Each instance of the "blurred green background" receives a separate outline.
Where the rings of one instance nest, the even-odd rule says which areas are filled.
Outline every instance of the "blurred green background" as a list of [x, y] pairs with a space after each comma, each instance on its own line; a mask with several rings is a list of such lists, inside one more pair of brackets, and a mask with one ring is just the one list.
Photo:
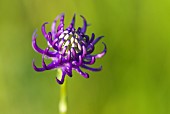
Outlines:
[[[90, 72], [90, 79], [85, 79], [74, 71], [74, 74], [72, 78], [67, 77], [68, 81], [68, 114], [170, 114], [170, 0], [83, 0], [50, 0], [46, 1], [38, 0], [0, 0], [0, 114], [58, 114], [59, 90], [60, 86], [55, 81], [56, 71], [48, 71], [41, 73], [35, 72], [32, 67], [32, 61], [34, 57], [37, 65], [41, 67], [41, 55], [34, 52], [31, 46], [32, 35], [34, 30], [38, 27], [38, 43], [42, 48], [46, 48], [46, 43], [41, 33], [41, 25], [45, 22], [52, 22], [57, 15], [63, 12], [65, 13], [65, 25], [68, 26], [74, 13], [77, 13], [76, 22], [76, 27], [82, 26], [82, 20], [79, 15], [84, 15], [87, 20], [91, 25], [88, 29], [87, 34], [91, 35], [92, 31], [98, 36], [103, 35], [106, 37], [96, 45], [96, 53], [100, 52], [103, 48], [102, 42], [106, 42], [108, 50], [106, 56], [96, 61], [95, 68], [101, 64], [103, 65], [103, 71], [95, 73]], [[46, 29], [50, 31], [50, 23]]]

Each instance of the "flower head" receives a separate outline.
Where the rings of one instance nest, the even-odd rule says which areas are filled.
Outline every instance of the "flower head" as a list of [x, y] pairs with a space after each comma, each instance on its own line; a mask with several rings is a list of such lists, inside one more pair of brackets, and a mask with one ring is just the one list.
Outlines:
[[[37, 35], [36, 34], [36, 30], [33, 34], [32, 39], [32, 46], [35, 51], [41, 54], [42, 54], [42, 68], [38, 68], [35, 64], [34, 59], [33, 62], [33, 67], [35, 71], [41, 72], [46, 70], [50, 70], [60, 68], [62, 71], [62, 76], [60, 81], [57, 77], [56, 80], [59, 84], [63, 84], [66, 75], [72, 77], [72, 70], [76, 71], [81, 75], [86, 78], [89, 78], [89, 74], [85, 72], [84, 72], [79, 68], [83, 68], [92, 71], [99, 71], [102, 69], [102, 65], [98, 68], [92, 68], [88, 66], [94, 64], [96, 59], [101, 57], [105, 55], [106, 51], [106, 47], [105, 43], [103, 43], [104, 47], [104, 49], [101, 53], [93, 55], [92, 56], [92, 51], [93, 53], [95, 47], [94, 46], [103, 36], [96, 38], [94, 33], [92, 33], [91, 38], [87, 35], [85, 34], [87, 26], [88, 26], [85, 18], [82, 15], [81, 17], [83, 20], [83, 27], [79, 27], [77, 30], [74, 28], [75, 22], [75, 14], [69, 26], [65, 30], [64, 27], [64, 14], [60, 14], [62, 15], [57, 16], [52, 24], [51, 29], [51, 31], [47, 33], [45, 29], [45, 25], [49, 23], [45, 22], [41, 27], [42, 33], [43, 34], [47, 42], [47, 48], [43, 50], [37, 45], [36, 40]], [[50, 64], [46, 65], [44, 58], [48, 59], [51, 59], [52, 61]], [[56, 23], [60, 18], [60, 22], [58, 26], [59, 27], [56, 27]]]

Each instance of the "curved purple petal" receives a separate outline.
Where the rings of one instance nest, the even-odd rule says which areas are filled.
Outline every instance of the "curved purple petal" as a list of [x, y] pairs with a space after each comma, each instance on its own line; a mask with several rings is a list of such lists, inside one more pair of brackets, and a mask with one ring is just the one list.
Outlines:
[[75, 13], [70, 24], [68, 28], [66, 29], [71, 30], [72, 30], [73, 27], [74, 29], [75, 21], [75, 15], [76, 17]]
[[42, 64], [43, 68], [47, 70], [48, 69], [44, 60], [44, 56], [42, 56]]
[[60, 30], [56, 33], [55, 38], [57, 38], [62, 34], [63, 30], [62, 29]]
[[104, 46], [104, 50], [99, 54], [97, 54], [96, 53], [95, 58], [99, 58], [103, 57], [106, 53], [107, 50], [106, 45], [104, 42], [102, 42]]
[[33, 59], [32, 65], [35, 71], [40, 72], [42, 72], [46, 70], [45, 68], [40, 68], [36, 67], [35, 62]]
[[57, 63], [53, 61], [48, 65], [47, 66], [44, 60], [44, 56], [42, 56], [42, 64], [43, 68], [47, 70], [51, 70], [57, 68]]
[[87, 54], [89, 54], [93, 52], [95, 48], [93, 44], [91, 42], [90, 44], [87, 48]]
[[57, 29], [57, 32], [61, 30], [62, 31], [64, 31], [64, 14], [62, 14], [60, 19], [60, 23]]
[[94, 45], [101, 39], [105, 36], [101, 36], [97, 38], [91, 43]]
[[42, 54], [44, 53], [44, 49], [43, 51], [41, 48], [40, 49], [36, 42], [36, 38], [37, 36], [36, 31], [38, 30], [35, 30], [32, 36], [32, 46], [35, 51]]
[[52, 34], [53, 33], [49, 32], [47, 38], [48, 36], [48, 41], [50, 44], [51, 47], [52, 43]]
[[68, 76], [72, 77], [72, 66], [69, 62], [69, 64], [66, 68], [65, 70]]
[[47, 56], [48, 57], [58, 57], [59, 56], [59, 52], [55, 52], [51, 51], [48, 50], [51, 48], [47, 47], [44, 52], [43, 54]]
[[76, 58], [76, 52], [74, 48], [71, 48], [71, 53], [73, 58]]
[[83, 27], [81, 28], [81, 32], [84, 33], [86, 32], [87, 24], [87, 22], [85, 18], [81, 15], [80, 15], [83, 20]]
[[82, 57], [83, 56], [79, 55], [79, 59], [78, 63], [79, 67], [82, 63]]
[[[56, 31], [57, 33], [56, 26], [57, 21], [60, 17], [64, 17], [64, 14], [61, 14], [57, 16], [53, 22], [51, 28], [52, 35], [55, 39]], [[61, 23], [60, 22], [61, 29], [63, 27]], [[64, 19], [63, 18], [63, 20], [64, 20]]]
[[80, 34], [81, 30], [80, 26], [79, 28], [78, 26], [77, 33]]
[[85, 46], [82, 46], [83, 50], [82, 57], [85, 57], [87, 53]]
[[84, 35], [86, 43], [89, 42], [89, 36], [88, 35]]
[[58, 44], [57, 43], [59, 42], [58, 38], [57, 38], [53, 40], [52, 44], [51, 44], [54, 49], [58, 51], [58, 45], [57, 47]]
[[58, 46], [58, 50], [62, 50], [61, 49], [64, 42], [64, 39], [63, 39], [59, 42]]
[[101, 66], [98, 68], [92, 68], [88, 66], [84, 65], [81, 65], [81, 67], [91, 71], [101, 71], [102, 70], [102, 66]]
[[67, 75], [70, 77], [72, 77], [72, 72], [66, 70]]
[[59, 84], [63, 84], [65, 77], [66, 73], [63, 69], [62, 72], [62, 76], [60, 81], [56, 76], [56, 80]]
[[89, 78], [89, 74], [84, 72], [78, 67], [76, 68], [74, 68], [77, 72], [85, 78]]
[[65, 55], [65, 53], [67, 49], [67, 47], [62, 48], [62, 52], [61, 50], [62, 53], [60, 54]]
[[48, 42], [48, 35], [45, 29], [45, 25], [49, 23], [47, 22], [46, 22], [42, 25], [41, 29], [42, 33]]
[[95, 57], [91, 57], [91, 59], [87, 61], [85, 60], [83, 60], [84, 65], [85, 64], [89, 64], [90, 65], [95, 63]]
[[95, 35], [96, 34], [92, 33], [91, 38], [88, 43], [90, 43], [88, 44], [92, 43], [95, 37]]
[[59, 55], [58, 60], [59, 65], [62, 61], [62, 55]]
[[106, 45], [103, 41], [102, 44], [104, 45], [104, 49], [101, 53], [94, 55], [87, 55], [86, 58], [87, 59], [92, 57], [99, 58], [103, 57], [106, 53], [107, 51]]
[[71, 58], [71, 51], [69, 50], [67, 54], [67, 61], [69, 62]]
[[82, 60], [82, 56], [80, 54], [78, 60], [74, 60], [73, 59], [72, 64], [76, 66], [80, 66], [81, 65], [83, 61]]

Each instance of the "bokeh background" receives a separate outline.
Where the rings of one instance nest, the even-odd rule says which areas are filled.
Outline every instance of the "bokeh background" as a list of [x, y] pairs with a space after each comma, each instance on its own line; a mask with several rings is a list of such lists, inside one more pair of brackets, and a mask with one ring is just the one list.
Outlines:
[[[72, 78], [67, 77], [68, 87], [68, 114], [170, 114], [170, 0], [45, 0], [0, 0], [0, 114], [58, 114], [59, 91], [60, 87], [55, 81], [56, 71], [48, 71], [41, 73], [35, 72], [32, 67], [32, 60], [35, 59], [38, 66], [41, 66], [41, 55], [34, 52], [31, 46], [32, 35], [34, 30], [38, 28], [38, 43], [42, 48], [46, 48], [46, 43], [41, 33], [41, 25], [45, 22], [52, 22], [57, 15], [63, 12], [65, 13], [65, 25], [68, 26], [74, 13], [77, 13], [76, 22], [76, 27], [82, 26], [82, 20], [78, 15], [84, 15], [90, 25], [88, 28], [87, 34], [91, 35], [92, 31], [98, 36], [103, 35], [106, 37], [96, 45], [95, 53], [102, 51], [103, 47], [102, 42], [106, 42], [108, 50], [106, 56], [96, 61], [95, 68], [101, 64], [103, 65], [103, 71], [95, 73], [90, 71], [90, 79], [85, 79], [77, 73], [75, 71]], [[50, 23], [46, 28], [50, 31]]]

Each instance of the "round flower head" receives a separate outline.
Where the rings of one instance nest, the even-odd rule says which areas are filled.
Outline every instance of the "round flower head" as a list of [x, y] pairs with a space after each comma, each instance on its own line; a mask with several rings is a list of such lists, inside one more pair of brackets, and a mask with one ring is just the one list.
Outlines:
[[[74, 28], [75, 22], [75, 14], [69, 26], [65, 30], [64, 27], [64, 14], [60, 14], [62, 15], [57, 16], [53, 23], [52, 24], [51, 31], [47, 33], [45, 29], [45, 25], [49, 23], [45, 22], [41, 27], [42, 33], [43, 34], [47, 42], [47, 48], [43, 50], [37, 45], [36, 40], [37, 35], [36, 34], [36, 30], [33, 34], [32, 39], [32, 46], [35, 51], [41, 54], [42, 54], [42, 68], [38, 68], [35, 64], [33, 59], [33, 67], [35, 71], [41, 72], [46, 70], [50, 70], [60, 68], [62, 71], [62, 76], [60, 81], [57, 77], [56, 80], [59, 84], [63, 84], [66, 75], [72, 77], [72, 70], [76, 71], [81, 75], [86, 78], [89, 78], [89, 74], [85, 72], [84, 72], [79, 68], [83, 68], [92, 71], [99, 71], [103, 68], [101, 66], [98, 68], [92, 68], [88, 66], [94, 64], [96, 59], [101, 57], [105, 55], [106, 51], [106, 47], [105, 43], [103, 43], [104, 47], [104, 49], [101, 53], [93, 55], [92, 56], [92, 51], [93, 53], [95, 47], [94, 46], [103, 36], [96, 38], [94, 33], [92, 33], [91, 37], [85, 34], [87, 26], [88, 26], [86, 21], [84, 17], [82, 15], [81, 17], [83, 20], [83, 27], [79, 27], [77, 30]], [[47, 65], [44, 60], [45, 58], [47, 59], [51, 59], [52, 61], [51, 63]], [[58, 26], [59, 27], [56, 27], [56, 23], [60, 18], [60, 22]]]

